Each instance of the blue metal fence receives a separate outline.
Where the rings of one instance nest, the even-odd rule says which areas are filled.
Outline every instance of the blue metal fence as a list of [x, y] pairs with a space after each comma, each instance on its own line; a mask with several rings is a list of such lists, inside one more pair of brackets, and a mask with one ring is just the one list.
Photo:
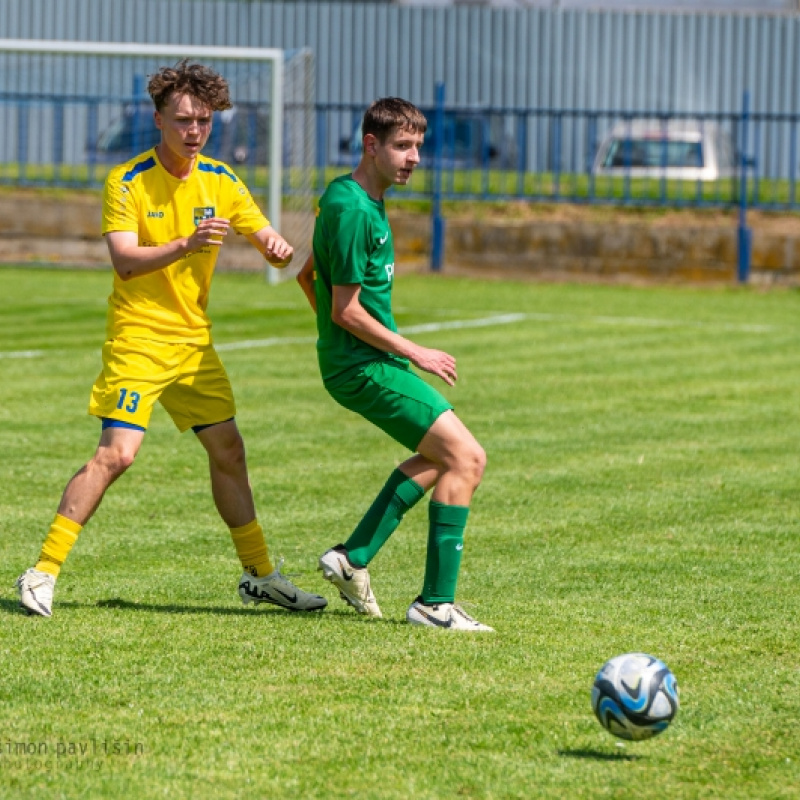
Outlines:
[[[424, 109], [431, 123], [420, 173], [402, 196], [429, 199], [436, 184], [440, 200], [520, 201], [546, 203], [586, 203], [629, 206], [733, 208], [741, 204], [743, 156], [747, 159], [749, 182], [746, 196], [749, 207], [770, 210], [799, 210], [800, 204], [797, 187], [800, 114], [748, 112], [749, 152], [743, 152], [743, 112], [707, 114], [620, 110], [446, 106], [437, 125], [434, 108]], [[110, 163], [118, 163], [155, 143], [152, 119], [140, 98], [57, 96], [0, 93], [0, 186], [100, 187]], [[320, 192], [334, 173], [348, 170], [358, 162], [360, 142], [359, 122], [365, 105], [317, 103], [313, 186]], [[713, 135], [724, 137], [730, 148], [728, 167], [719, 168], [716, 175], [670, 169], [668, 135], [682, 125], [692, 127], [701, 139], [695, 150], [705, 156]], [[241, 114], [235, 151], [225, 144], [227, 122], [218, 121], [206, 152], [231, 163], [243, 172], [256, 168], [265, 128], [255, 108]], [[621, 141], [615, 166], [605, 167], [597, 161], [614, 130]], [[659, 140], [649, 148], [650, 162], [638, 162], [633, 152], [639, 136]], [[287, 170], [285, 192], [293, 191]], [[650, 128], [639, 133], [645, 119]], [[434, 151], [440, 154], [434, 166]]]

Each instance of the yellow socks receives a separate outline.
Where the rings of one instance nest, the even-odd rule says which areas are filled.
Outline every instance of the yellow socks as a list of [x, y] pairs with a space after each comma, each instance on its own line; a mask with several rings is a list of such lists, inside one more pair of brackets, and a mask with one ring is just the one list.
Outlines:
[[64, 561], [74, 545], [83, 526], [57, 513], [40, 552], [39, 560], [35, 566], [35, 569], [58, 577]]
[[230, 529], [232, 539], [238, 556], [245, 571], [256, 577], [263, 577], [273, 572], [274, 568], [269, 557], [267, 547], [262, 529], [256, 519], [244, 526]]
[[[50, 528], [39, 557], [35, 569], [58, 577], [64, 561], [77, 540], [82, 526], [72, 520], [57, 514]], [[256, 519], [247, 525], [230, 529], [234, 545], [244, 570], [256, 577], [263, 577], [274, 571], [268, 552], [262, 529]]]

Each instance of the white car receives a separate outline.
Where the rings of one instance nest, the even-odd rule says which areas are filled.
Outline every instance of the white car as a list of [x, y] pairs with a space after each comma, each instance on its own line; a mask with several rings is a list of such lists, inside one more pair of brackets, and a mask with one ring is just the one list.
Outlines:
[[603, 141], [598, 149], [591, 173], [596, 176], [629, 176], [635, 178], [661, 178], [698, 181], [713, 181], [733, 175], [735, 170], [734, 148], [728, 134], [714, 122], [683, 119], [632, 119], [616, 125]]

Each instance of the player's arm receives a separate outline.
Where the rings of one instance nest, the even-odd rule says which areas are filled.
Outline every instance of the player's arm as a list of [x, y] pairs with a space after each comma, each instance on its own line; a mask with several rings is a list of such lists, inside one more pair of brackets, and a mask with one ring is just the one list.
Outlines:
[[228, 220], [219, 218], [209, 218], [201, 221], [191, 236], [179, 238], [167, 243], [153, 247], [139, 245], [137, 233], [132, 231], [108, 231], [105, 236], [113, 267], [121, 279], [125, 281], [157, 271], [170, 265], [187, 254], [207, 246], [220, 246], [228, 230], [229, 224]]
[[406, 358], [418, 368], [437, 376], [450, 386], [454, 385], [457, 378], [455, 358], [446, 352], [423, 347], [388, 329], [368, 313], [361, 304], [359, 298], [361, 288], [360, 284], [333, 285], [332, 310], [331, 314], [334, 322], [362, 340], [378, 349]]
[[284, 268], [292, 261], [294, 249], [280, 234], [268, 225], [253, 234], [247, 235], [248, 240], [257, 248], [271, 265], [277, 268]]
[[316, 314], [317, 309], [314, 282], [314, 265], [313, 254], [311, 252], [299, 273], [297, 274], [296, 279], [313, 310]]

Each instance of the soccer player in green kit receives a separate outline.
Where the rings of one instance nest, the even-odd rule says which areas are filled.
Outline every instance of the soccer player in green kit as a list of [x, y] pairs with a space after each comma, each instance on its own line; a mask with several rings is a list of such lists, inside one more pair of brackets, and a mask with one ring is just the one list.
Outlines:
[[366, 418], [414, 453], [394, 471], [348, 539], [324, 553], [318, 563], [324, 577], [338, 589], [342, 599], [364, 615], [382, 616], [371, 588], [368, 565], [408, 511], [432, 488], [426, 567], [422, 592], [411, 604], [405, 616], [410, 623], [454, 630], [491, 631], [454, 603], [470, 501], [481, 480], [486, 461], [485, 452], [442, 395], [411, 370], [411, 364], [452, 386], [457, 378], [455, 357], [442, 351], [423, 347], [398, 334], [391, 307], [395, 260], [392, 236], [384, 205], [384, 194], [392, 185], [405, 185], [419, 162], [427, 121], [413, 104], [398, 98], [383, 98], [370, 105], [362, 124], [363, 156], [353, 173], [333, 180], [321, 198], [313, 240], [313, 254], [297, 278], [317, 315], [319, 365], [325, 388], [338, 403]]

